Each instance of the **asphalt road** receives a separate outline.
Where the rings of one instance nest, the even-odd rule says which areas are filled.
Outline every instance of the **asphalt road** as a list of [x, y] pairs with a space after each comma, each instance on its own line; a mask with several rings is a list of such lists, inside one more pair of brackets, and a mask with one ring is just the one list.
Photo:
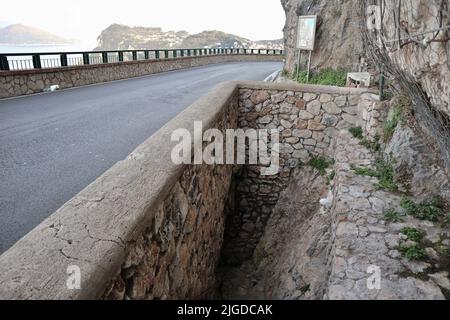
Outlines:
[[18, 240], [117, 162], [123, 159], [161, 127], [205, 93], [220, 82], [231, 80], [262, 80], [275, 71], [281, 68], [281, 63], [273, 62], [247, 62], [243, 63], [227, 63], [170, 72], [132, 79], [38, 95], [0, 100], [0, 253], [5, 251]]

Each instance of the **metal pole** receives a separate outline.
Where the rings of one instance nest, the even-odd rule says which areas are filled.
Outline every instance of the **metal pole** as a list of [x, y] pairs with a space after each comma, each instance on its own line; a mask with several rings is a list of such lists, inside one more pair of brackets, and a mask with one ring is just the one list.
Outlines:
[[296, 81], [298, 81], [299, 74], [300, 62], [301, 55], [301, 51], [299, 48], [298, 53], [297, 65], [296, 72]]
[[310, 71], [311, 65], [312, 51], [309, 51], [308, 67], [307, 74], [307, 83], [309, 83]]

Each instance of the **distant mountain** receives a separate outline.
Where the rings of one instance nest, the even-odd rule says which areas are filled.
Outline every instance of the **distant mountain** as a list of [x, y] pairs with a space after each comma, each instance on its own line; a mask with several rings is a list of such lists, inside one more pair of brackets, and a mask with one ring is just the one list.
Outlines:
[[98, 43], [96, 50], [106, 50], [161, 49], [198, 48], [209, 48], [228, 47], [261, 49], [259, 48], [279, 49], [283, 49], [283, 39], [271, 40], [253, 41], [235, 35], [229, 34], [219, 31], [204, 31], [200, 33], [192, 35], [185, 31], [164, 31], [160, 28], [156, 27], [131, 27], [117, 24], [113, 24], [103, 31], [97, 39]]
[[60, 45], [73, 43], [73, 41], [60, 37], [43, 30], [27, 26], [20, 24], [14, 24], [0, 29], [0, 43], [4, 44], [23, 45], [51, 45], [56, 44]]

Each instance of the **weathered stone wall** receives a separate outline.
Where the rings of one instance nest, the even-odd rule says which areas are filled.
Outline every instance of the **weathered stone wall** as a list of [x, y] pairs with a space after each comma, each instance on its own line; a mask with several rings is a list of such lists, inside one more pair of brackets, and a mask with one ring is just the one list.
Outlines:
[[261, 176], [257, 166], [246, 166], [234, 177], [237, 181], [237, 190], [234, 210], [229, 214], [227, 222], [226, 243], [223, 254], [226, 264], [238, 264], [250, 257], [255, 247], [262, 235], [273, 208], [278, 201], [280, 194], [287, 186], [291, 176], [292, 170], [302, 164], [308, 163], [312, 156], [330, 156], [330, 143], [334, 135], [340, 130], [355, 127], [362, 127], [373, 136], [377, 134], [380, 127], [382, 105], [374, 94], [358, 90], [318, 86], [305, 86], [300, 89], [294, 87], [290, 90], [263, 90], [241, 88], [239, 102], [239, 126], [244, 129], [277, 129], [280, 133], [280, 173], [275, 176]]
[[[174, 186], [155, 212], [152, 222], [146, 229], [127, 249], [127, 256], [111, 286], [106, 292], [104, 298], [109, 299], [189, 299], [212, 298], [217, 288], [216, 271], [222, 246], [225, 223], [224, 207], [229, 192], [232, 174], [232, 166], [210, 166], [206, 165], [198, 166], [191, 165], [186, 167], [180, 179]], [[236, 128], [237, 124], [237, 98], [233, 97], [217, 123], [214, 127], [220, 130]]]
[[[10, 249], [0, 256], [0, 299], [194, 299], [211, 296], [216, 286], [215, 270], [220, 258], [224, 228], [224, 208], [229, 191], [232, 175], [233, 166], [175, 165], [171, 160], [171, 133], [177, 129], [188, 129], [197, 144], [203, 137], [194, 137], [193, 132], [194, 121], [202, 120], [204, 129], [215, 128], [223, 129], [236, 128], [238, 103], [236, 83], [228, 83], [218, 87], [215, 91], [203, 97], [162, 128], [133, 152], [127, 159], [117, 164], [23, 238]], [[80, 269], [81, 289], [70, 290], [66, 285], [68, 278], [67, 269], [71, 265]]]
[[42, 92], [46, 88], [52, 85], [59, 85], [59, 89], [64, 89], [111, 81], [124, 79], [186, 68], [195, 67], [224, 62], [241, 61], [282, 61], [284, 57], [280, 55], [250, 55], [237, 54], [233, 55], [222, 55], [187, 57], [182, 57], [174, 59], [165, 59], [102, 64], [72, 67], [18, 71], [0, 72], [0, 99], [5, 98]]
[[[331, 138], [337, 130], [365, 125], [365, 117], [375, 123], [379, 117], [377, 97], [366, 90], [292, 84], [274, 84], [255, 82], [231, 82], [220, 86], [184, 111], [145, 142], [126, 159], [121, 161], [43, 222], [0, 257], [0, 298], [7, 299], [193, 299], [213, 296], [217, 285], [216, 268], [222, 255], [228, 263], [237, 263], [251, 255], [264, 230], [267, 221], [283, 190], [287, 187], [292, 171], [313, 154], [328, 154]], [[277, 128], [281, 134], [281, 172], [276, 176], [262, 177], [254, 166], [193, 166], [175, 165], [171, 160], [172, 146], [171, 135], [174, 130], [184, 128], [193, 133], [194, 121], [202, 121], [204, 130], [211, 128]], [[67, 287], [67, 269], [70, 265], [80, 267], [81, 289], [71, 290]], [[196, 142], [202, 142], [198, 136]]]

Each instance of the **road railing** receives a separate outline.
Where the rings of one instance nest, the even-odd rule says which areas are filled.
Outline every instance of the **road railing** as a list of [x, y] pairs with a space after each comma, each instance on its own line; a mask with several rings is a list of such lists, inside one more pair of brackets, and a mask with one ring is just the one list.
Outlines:
[[198, 49], [182, 49], [140, 50], [122, 50], [106, 51], [74, 52], [53, 52], [31, 53], [0, 53], [0, 71], [25, 70], [52, 68], [60, 68], [87, 65], [118, 63], [132, 61], [171, 59], [185, 57], [199, 56], [248, 54], [251, 55], [283, 55], [285, 51], [274, 49], [256, 49], [234, 48], [202, 48]]

